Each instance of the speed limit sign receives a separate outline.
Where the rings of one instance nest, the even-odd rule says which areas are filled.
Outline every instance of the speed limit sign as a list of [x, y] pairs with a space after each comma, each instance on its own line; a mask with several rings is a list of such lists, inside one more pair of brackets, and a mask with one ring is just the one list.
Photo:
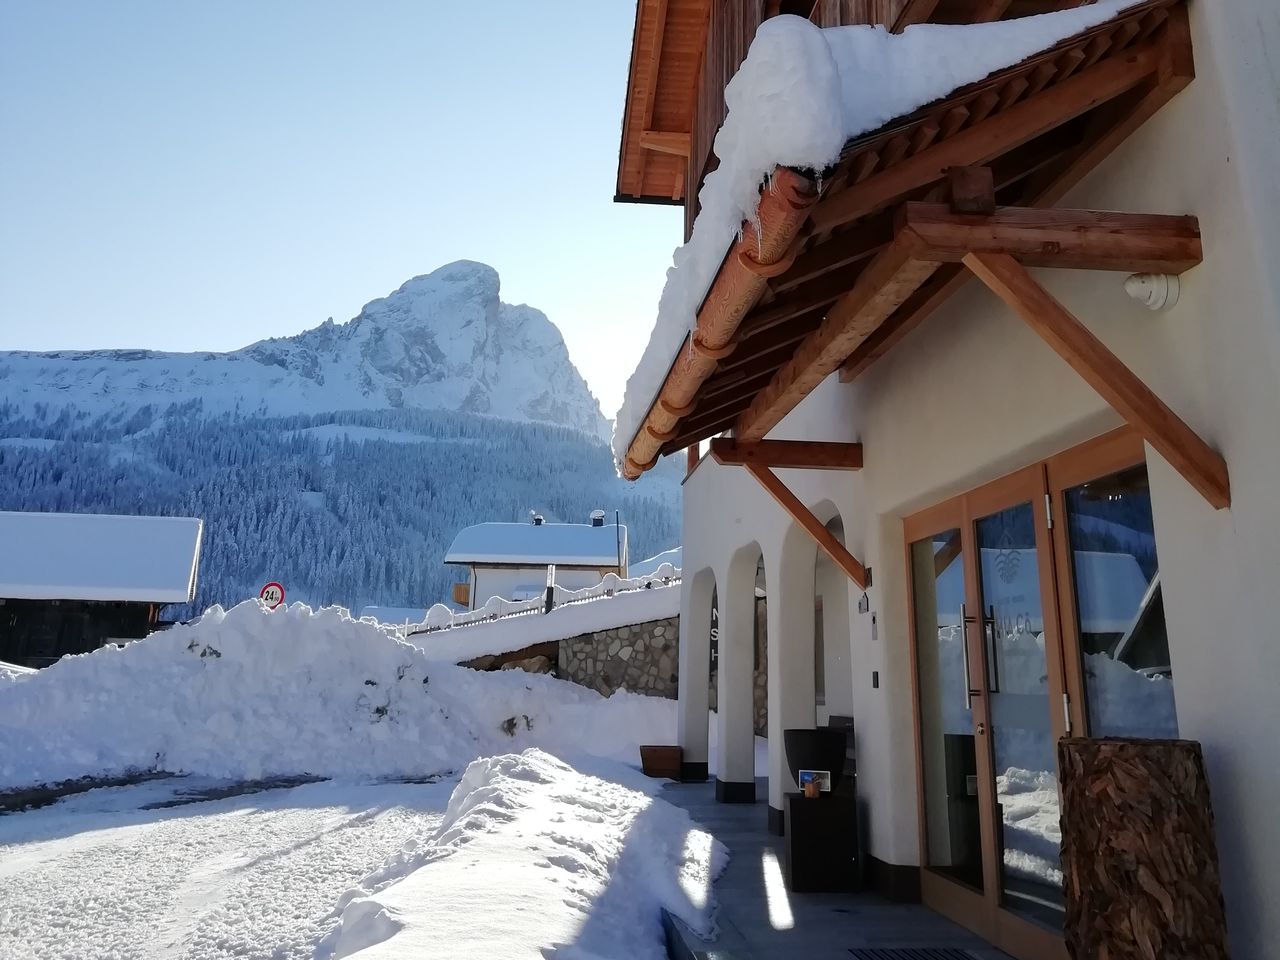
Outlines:
[[273, 581], [263, 586], [259, 595], [260, 599], [264, 602], [268, 609], [274, 610], [284, 602], [285, 594], [284, 587], [279, 582]]

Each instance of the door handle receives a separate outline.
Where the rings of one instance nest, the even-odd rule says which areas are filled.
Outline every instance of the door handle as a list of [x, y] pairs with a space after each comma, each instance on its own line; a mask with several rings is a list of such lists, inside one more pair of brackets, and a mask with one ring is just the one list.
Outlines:
[[969, 623], [975, 622], [976, 618], [967, 617], [966, 605], [962, 603], [960, 607], [960, 617], [963, 664], [963, 680], [966, 709], [971, 711], [973, 692], [970, 680], [970, 661], [967, 640], [967, 627]]
[[997, 622], [995, 616], [994, 605], [989, 605], [988, 614], [983, 620], [984, 638], [990, 671], [988, 679], [990, 693], [1000, 693], [1000, 675], [996, 634]]

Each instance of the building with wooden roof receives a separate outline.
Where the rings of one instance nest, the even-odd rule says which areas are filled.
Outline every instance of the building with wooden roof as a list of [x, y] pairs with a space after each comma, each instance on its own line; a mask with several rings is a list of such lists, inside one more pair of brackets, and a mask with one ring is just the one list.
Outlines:
[[[637, 479], [662, 456], [685, 455], [680, 731], [686, 777], [712, 776], [721, 800], [754, 800], [751, 724], [753, 629], [758, 567], [768, 596], [769, 825], [781, 830], [791, 779], [781, 731], [854, 717], [868, 874], [883, 891], [913, 895], [1018, 958], [1064, 957], [1079, 924], [1079, 884], [1059, 858], [1078, 834], [1060, 800], [1058, 748], [1078, 737], [1184, 738], [1201, 743], [1216, 817], [1221, 886], [1235, 956], [1271, 956], [1280, 940], [1280, 836], [1273, 830], [1280, 661], [1270, 617], [1280, 535], [1280, 274], [1270, 265], [1280, 248], [1280, 101], [1266, 51], [1280, 48], [1280, 15], [1272, 2], [1017, 0], [639, 0], [621, 145], [617, 199], [685, 204], [686, 229], [652, 337], [618, 417], [614, 448], [622, 474]], [[1196, 955], [1183, 924], [1156, 917], [1147, 928], [1154, 956]], [[708, 771], [708, 691], [713, 601], [718, 615], [716, 767]], [[1208, 894], [1201, 929], [1217, 928], [1212, 849], [1196, 853]]]
[[189, 603], [195, 598], [203, 533], [203, 521], [193, 518], [0, 511], [0, 661], [41, 668], [68, 654], [88, 652], [109, 642], [143, 638], [157, 626], [158, 613], [164, 605]]

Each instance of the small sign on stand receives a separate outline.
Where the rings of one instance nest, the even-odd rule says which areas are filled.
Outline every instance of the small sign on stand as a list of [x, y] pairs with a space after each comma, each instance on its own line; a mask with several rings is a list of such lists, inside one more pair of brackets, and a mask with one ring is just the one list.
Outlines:
[[283, 604], [285, 597], [285, 591], [283, 585], [275, 581], [271, 581], [262, 587], [259, 596], [260, 600], [266, 605], [268, 609], [273, 610]]

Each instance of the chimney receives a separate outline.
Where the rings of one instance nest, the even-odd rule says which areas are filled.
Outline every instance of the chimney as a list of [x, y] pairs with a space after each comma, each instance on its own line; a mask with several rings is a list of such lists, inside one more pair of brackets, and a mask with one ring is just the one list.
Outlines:
[[544, 517], [540, 514], [535, 513], [532, 517], [532, 522], [534, 526], [540, 526], [544, 524]]
[[605, 512], [600, 509], [596, 509], [590, 515], [591, 527], [603, 527], [605, 519]]

